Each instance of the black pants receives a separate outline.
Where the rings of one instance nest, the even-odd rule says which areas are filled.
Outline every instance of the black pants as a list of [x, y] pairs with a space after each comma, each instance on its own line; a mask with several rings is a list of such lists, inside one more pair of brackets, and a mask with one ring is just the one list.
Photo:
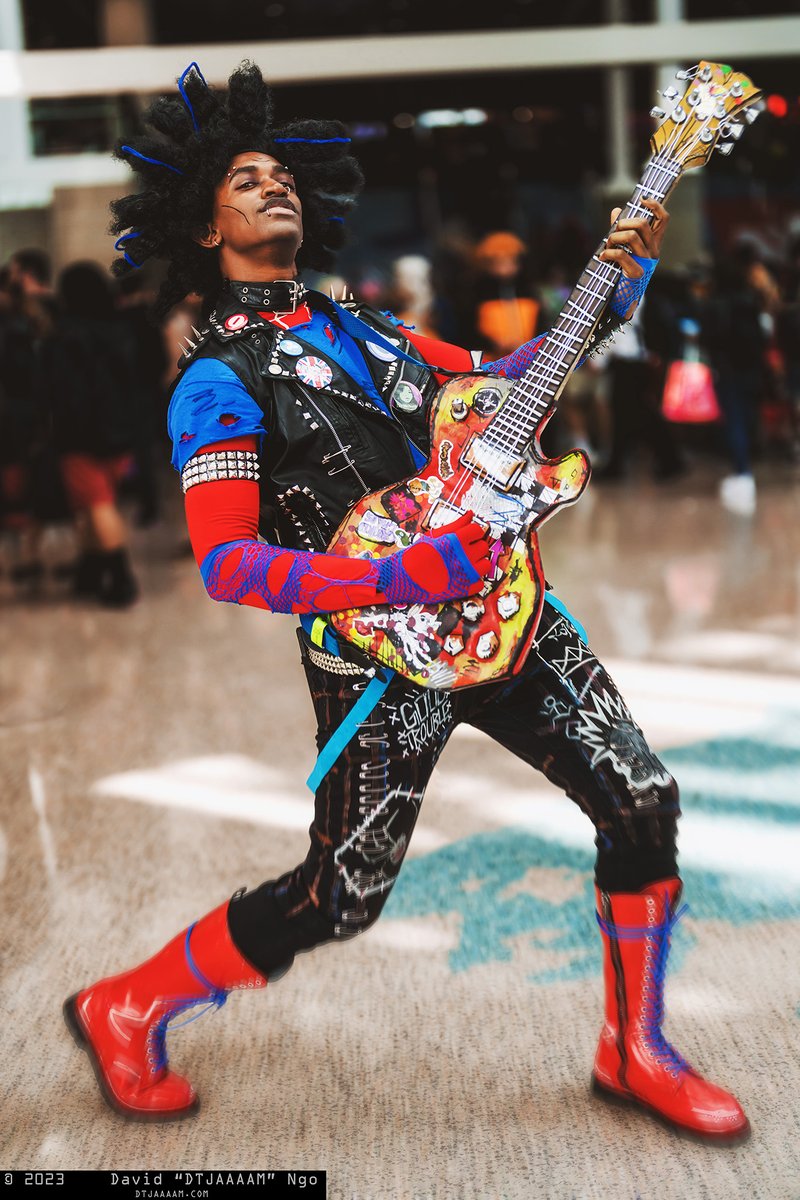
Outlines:
[[[239, 950], [265, 974], [275, 977], [292, 963], [295, 953], [333, 939], [345, 939], [363, 931], [376, 920], [399, 873], [431, 773], [453, 729], [462, 721], [478, 728], [545, 775], [582, 808], [596, 828], [596, 881], [605, 891], [635, 891], [656, 880], [677, 874], [675, 840], [679, 803], [676, 783], [648, 746], [613, 682], [569, 621], [546, 603], [536, 642], [522, 673], [511, 681], [451, 692], [422, 689], [398, 676], [317, 789], [308, 856], [293, 871], [233, 899], [229, 911], [230, 930]], [[304, 663], [318, 723], [317, 746], [323, 746], [368, 683], [366, 676], [338, 676], [313, 665], [305, 654]]]

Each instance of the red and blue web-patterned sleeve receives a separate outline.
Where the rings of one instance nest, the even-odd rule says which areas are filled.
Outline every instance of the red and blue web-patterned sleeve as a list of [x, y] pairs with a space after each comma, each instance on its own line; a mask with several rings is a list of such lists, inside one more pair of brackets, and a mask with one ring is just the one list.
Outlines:
[[[376, 604], [436, 603], [473, 594], [481, 588], [489, 554], [483, 529], [468, 518], [462, 517], [455, 532], [443, 531], [419, 538], [412, 546], [379, 560], [363, 559], [294, 550], [257, 541], [259, 490], [254, 480], [226, 479], [201, 483], [186, 492], [186, 508], [190, 539], [207, 590], [211, 598], [285, 613], [328, 612]], [[256, 446], [253, 437], [225, 441], [225, 448], [251, 450]], [[210, 452], [220, 448], [215, 444], [202, 448]]]
[[434, 538], [423, 537], [408, 548], [377, 561], [288, 549], [248, 540], [234, 541], [215, 547], [201, 563], [201, 572], [209, 595], [215, 600], [249, 604], [283, 613], [328, 613], [375, 604], [435, 603], [471, 595], [483, 582], [454, 533]]

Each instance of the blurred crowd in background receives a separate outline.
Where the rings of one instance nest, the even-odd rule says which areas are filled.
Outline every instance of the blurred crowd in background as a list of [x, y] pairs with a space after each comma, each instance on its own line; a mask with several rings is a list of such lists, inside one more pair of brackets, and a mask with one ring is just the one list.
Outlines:
[[[24, 599], [57, 589], [79, 601], [124, 609], [140, 592], [129, 555], [129, 522], [147, 531], [163, 520], [178, 483], [171, 476], [165, 425], [166, 408], [184, 337], [204, 322], [198, 299], [190, 297], [161, 325], [152, 321], [153, 282], [136, 274], [118, 283], [93, 262], [74, 262], [53, 279], [48, 257], [39, 249], [18, 249], [0, 271], [0, 584], [8, 597]], [[590, 452], [596, 482], [611, 483], [648, 475], [666, 483], [692, 469], [718, 481], [720, 502], [743, 517], [755, 512], [754, 462], [800, 463], [800, 231], [780, 258], [771, 257], [754, 239], [742, 239], [719, 261], [699, 261], [678, 272], [660, 266], [635, 317], [603, 352], [590, 358], [573, 375], [542, 441], [548, 455], [579, 446]], [[500, 357], [553, 324], [593, 247], [589, 232], [571, 221], [551, 241], [548, 260], [537, 263], [516, 233], [495, 230], [477, 242], [444, 240], [430, 259], [417, 255], [400, 256], [382, 275], [365, 268], [352, 278], [307, 280], [338, 298], [346, 293], [392, 313], [421, 333]]]

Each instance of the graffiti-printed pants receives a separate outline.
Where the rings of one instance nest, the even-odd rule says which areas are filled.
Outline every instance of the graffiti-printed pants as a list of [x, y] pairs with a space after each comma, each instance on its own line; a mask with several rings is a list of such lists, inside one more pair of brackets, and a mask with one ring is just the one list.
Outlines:
[[[230, 931], [242, 954], [274, 979], [290, 965], [297, 951], [360, 933], [376, 920], [402, 865], [431, 773], [453, 729], [462, 721], [478, 728], [555, 782], [589, 816], [596, 830], [596, 882], [606, 891], [635, 891], [656, 880], [677, 874], [675, 840], [679, 807], [676, 783], [648, 746], [607, 673], [567, 619], [546, 603], [536, 642], [523, 671], [514, 680], [451, 692], [422, 689], [397, 676], [317, 789], [309, 855], [294, 871], [234, 898], [229, 910]], [[324, 745], [367, 685], [366, 676], [337, 675], [311, 664], [306, 653], [303, 659], [318, 722], [318, 747]]]

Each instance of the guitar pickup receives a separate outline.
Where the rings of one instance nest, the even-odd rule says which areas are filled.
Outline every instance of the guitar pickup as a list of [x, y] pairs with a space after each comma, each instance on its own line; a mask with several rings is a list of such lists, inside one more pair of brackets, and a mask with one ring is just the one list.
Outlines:
[[462, 464], [490, 479], [501, 488], [509, 489], [518, 477], [527, 462], [524, 458], [509, 453], [488, 443], [479, 435], [475, 435], [465, 448], [460, 460]]

